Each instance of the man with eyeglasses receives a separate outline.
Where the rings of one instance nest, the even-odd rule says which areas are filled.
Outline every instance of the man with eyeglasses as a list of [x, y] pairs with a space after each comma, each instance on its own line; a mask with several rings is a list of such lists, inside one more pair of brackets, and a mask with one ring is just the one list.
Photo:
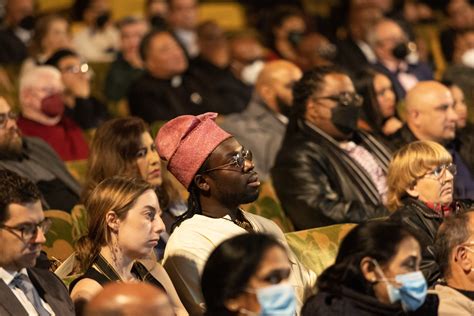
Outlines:
[[419, 83], [407, 93], [406, 100], [406, 124], [399, 130], [391, 136], [391, 146], [393, 150], [399, 149], [404, 145], [417, 140], [427, 140], [436, 142], [442, 145], [449, 151], [453, 159], [453, 163], [458, 167], [458, 174], [454, 182], [454, 199], [469, 199], [474, 200], [474, 167], [466, 163], [471, 160], [465, 154], [461, 155], [460, 150], [460, 146], [468, 146], [473, 148], [461, 152], [472, 154], [474, 151], [474, 146], [469, 144], [462, 144], [456, 140], [456, 123], [458, 116], [455, 110], [455, 101], [448, 87], [436, 81], [426, 81]]
[[387, 190], [386, 179], [386, 172], [391, 152], [373, 136], [356, 128], [362, 99], [355, 91], [352, 81], [345, 72], [333, 66], [326, 66], [305, 73], [293, 88], [293, 104], [294, 114], [290, 119], [284, 139], [271, 173], [274, 186], [283, 207], [291, 219], [296, 229], [305, 229], [340, 223], [360, 223], [372, 218], [382, 217], [388, 214], [384, 205]]
[[10, 107], [4, 98], [0, 97], [0, 168], [11, 170], [33, 181], [38, 187], [42, 195], [42, 203], [45, 208], [70, 211], [76, 203], [78, 203], [81, 189], [80, 186], [67, 170], [64, 164], [51, 147], [45, 142], [38, 138], [22, 136], [16, 122], [17, 114]]
[[446, 218], [438, 231], [435, 242], [435, 249], [437, 256], [437, 260], [444, 280], [435, 285], [434, 292], [438, 295], [440, 302], [438, 311], [439, 315], [472, 315], [474, 308], [474, 208], [469, 211], [460, 213]]
[[291, 110], [292, 100], [292, 88], [295, 82], [301, 78], [302, 72], [297, 66], [290, 62], [282, 60], [268, 62], [262, 70], [257, 80], [252, 98], [246, 109], [241, 113], [237, 113], [227, 116], [222, 123], [221, 127], [233, 135], [244, 145], [252, 150], [254, 154], [255, 168], [262, 180], [268, 180], [271, 167], [273, 166], [276, 155], [281, 145], [285, 132]]
[[[200, 284], [200, 277], [206, 261], [211, 252], [224, 240], [239, 234], [257, 232], [271, 234], [287, 247], [284, 235], [280, 228], [273, 222], [260, 216], [248, 213], [241, 209], [239, 205], [254, 202], [259, 194], [260, 181], [253, 164], [251, 151], [243, 147], [234, 137], [215, 124], [216, 113], [207, 113], [198, 116], [184, 115], [171, 120], [160, 129], [155, 142], [161, 158], [168, 162], [167, 168], [189, 192], [188, 209], [178, 220], [166, 246], [163, 264], [169, 275], [183, 303], [190, 315], [203, 315], [204, 302]], [[296, 292], [296, 296], [299, 308], [312, 290], [315, 280], [315, 275], [304, 268], [289, 248], [288, 253], [292, 266], [290, 281]]]
[[84, 130], [96, 128], [104, 121], [108, 118], [107, 110], [104, 104], [91, 95], [91, 88], [92, 70], [86, 62], [85, 64], [76, 52], [68, 49], [61, 49], [54, 53], [45, 63], [45, 65], [50, 65], [58, 69], [61, 73], [61, 79], [64, 86], [63, 99], [65, 106], [65, 115], [71, 118]]
[[23, 316], [32, 315], [46, 316], [51, 315], [74, 315], [74, 308], [67, 289], [60, 279], [54, 273], [42, 268], [35, 268], [36, 261], [40, 254], [41, 247], [46, 241], [45, 236], [51, 225], [51, 220], [44, 217], [40, 199], [40, 192], [32, 182], [8, 170], [0, 169], [0, 298], [0, 315], [19, 315]]

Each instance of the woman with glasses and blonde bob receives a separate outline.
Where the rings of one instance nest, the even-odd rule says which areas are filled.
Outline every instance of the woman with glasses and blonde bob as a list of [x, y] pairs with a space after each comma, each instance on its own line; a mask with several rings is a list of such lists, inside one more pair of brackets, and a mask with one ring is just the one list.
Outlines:
[[[153, 250], [160, 238], [160, 233], [166, 228], [161, 218], [161, 209], [153, 186], [140, 178], [114, 177], [104, 180], [93, 189], [85, 202], [85, 206], [88, 212], [88, 233], [79, 239], [76, 245], [76, 254], [81, 266], [81, 270], [85, 272], [82, 276], [72, 282], [70, 286], [71, 296], [80, 315], [85, 303], [89, 300], [109, 282], [146, 282], [165, 290], [170, 297], [176, 315], [187, 315], [178, 297], [175, 289], [169, 277], [164, 269], [152, 256]], [[149, 259], [139, 263], [138, 259]]]
[[433, 284], [440, 275], [438, 267], [434, 259], [434, 254], [432, 249], [437, 230], [446, 216], [465, 208], [465, 203], [453, 202], [453, 186], [456, 167], [452, 162], [452, 158], [448, 151], [440, 144], [430, 141], [417, 141], [406, 145], [395, 153], [390, 163], [387, 176], [388, 194], [387, 206], [391, 212], [390, 220], [401, 223], [405, 227], [409, 227], [416, 233], [421, 245], [423, 259], [420, 267], [427, 280], [429, 285]]

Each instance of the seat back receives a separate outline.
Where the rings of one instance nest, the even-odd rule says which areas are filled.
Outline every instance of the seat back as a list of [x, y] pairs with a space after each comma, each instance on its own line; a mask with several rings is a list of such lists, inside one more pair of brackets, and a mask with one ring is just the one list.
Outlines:
[[44, 212], [45, 217], [52, 219], [52, 225], [46, 236], [46, 241], [42, 248], [47, 254], [49, 259], [54, 258], [62, 261], [69, 257], [73, 252], [72, 222], [72, 219], [70, 214], [66, 212], [58, 210], [48, 210]]
[[346, 223], [348, 224], [340, 224], [317, 228], [293, 232], [285, 234], [288, 243], [295, 254], [303, 264], [309, 269], [320, 275], [326, 268], [334, 263], [339, 248], [339, 244], [346, 235], [357, 224]]

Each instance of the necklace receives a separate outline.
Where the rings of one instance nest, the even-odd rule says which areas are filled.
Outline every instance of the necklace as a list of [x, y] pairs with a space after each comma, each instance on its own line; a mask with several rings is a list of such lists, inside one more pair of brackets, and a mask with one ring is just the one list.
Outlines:
[[[234, 219], [230, 213], [229, 212], [230, 219], [225, 217], [219, 217], [225, 220], [233, 222], [235, 224], [250, 233], [255, 232], [251, 224], [245, 217], [243, 214], [241, 209], [239, 207], [239, 212], [237, 213], [235, 218]], [[204, 215], [213, 218], [217, 218], [208, 215]], [[204, 209], [203, 212], [204, 214]], [[241, 218], [236, 218], [239, 217]]]

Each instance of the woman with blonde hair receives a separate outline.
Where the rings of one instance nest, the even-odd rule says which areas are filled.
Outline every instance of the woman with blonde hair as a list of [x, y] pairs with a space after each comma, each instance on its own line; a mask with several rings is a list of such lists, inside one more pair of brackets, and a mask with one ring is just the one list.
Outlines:
[[434, 258], [432, 249], [437, 230], [445, 217], [464, 208], [466, 203], [453, 202], [453, 185], [456, 168], [448, 151], [440, 144], [430, 141], [415, 141], [404, 146], [395, 153], [390, 163], [387, 176], [388, 194], [387, 206], [392, 212], [390, 220], [401, 223], [405, 227], [409, 227], [416, 233], [421, 245], [423, 259], [421, 264], [421, 268], [430, 286], [439, 277], [439, 270]]
[[160, 234], [165, 228], [160, 216], [162, 212], [153, 186], [141, 179], [121, 177], [112, 177], [103, 181], [92, 190], [86, 201], [85, 206], [88, 211], [88, 233], [79, 239], [76, 245], [76, 255], [85, 274], [72, 282], [70, 288], [72, 298], [80, 312], [86, 302], [109, 282], [136, 282], [143, 281], [164, 289], [170, 297], [177, 313], [182, 315], [186, 313], [167, 274], [161, 265], [152, 260], [146, 262], [152, 269], [148, 268], [138, 260], [152, 257], [152, 252], [160, 238]]

